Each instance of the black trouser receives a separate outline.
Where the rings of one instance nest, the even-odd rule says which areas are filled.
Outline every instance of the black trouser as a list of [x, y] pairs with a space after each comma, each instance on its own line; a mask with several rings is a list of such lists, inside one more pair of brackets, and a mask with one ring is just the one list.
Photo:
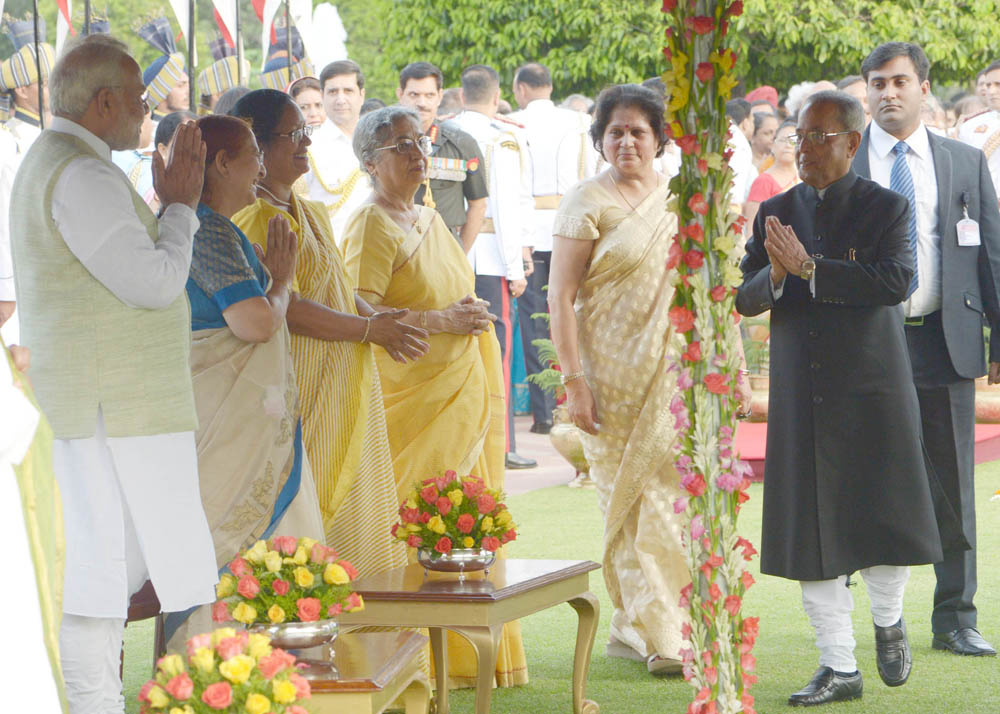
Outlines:
[[965, 537], [973, 549], [944, 551], [944, 560], [934, 566], [937, 581], [932, 618], [932, 632], [941, 633], [977, 625], [977, 611], [973, 601], [977, 588], [976, 533], [974, 470], [975, 380], [963, 378], [956, 373], [949, 357], [941, 322], [941, 312], [925, 317], [924, 326], [906, 326], [906, 334], [920, 408], [924, 445], [945, 494], [959, 518]]
[[[526, 373], [530, 375], [540, 372], [547, 366], [541, 363], [537, 350], [531, 342], [536, 339], [548, 339], [550, 335], [548, 321], [542, 318], [532, 319], [532, 314], [548, 312], [547, 301], [547, 292], [543, 289], [548, 285], [551, 260], [551, 251], [533, 251], [534, 272], [527, 279], [527, 289], [518, 299], [518, 319], [523, 345]], [[555, 401], [555, 396], [529, 381], [529, 392], [532, 415], [535, 423], [551, 422]]]
[[513, 319], [513, 304], [507, 279], [498, 276], [475, 275], [475, 289], [477, 297], [490, 302], [490, 312], [499, 317], [494, 323], [495, 333], [499, 342], [502, 357], [507, 430], [506, 453], [516, 452], [514, 424], [514, 410], [511, 398], [511, 378]]

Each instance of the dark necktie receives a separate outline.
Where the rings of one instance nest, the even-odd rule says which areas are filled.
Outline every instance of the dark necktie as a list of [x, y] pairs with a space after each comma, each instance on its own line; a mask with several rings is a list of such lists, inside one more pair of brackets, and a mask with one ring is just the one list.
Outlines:
[[906, 154], [910, 148], [904, 141], [900, 141], [892, 148], [895, 158], [890, 175], [890, 189], [902, 195], [908, 200], [910, 208], [909, 219], [909, 241], [913, 259], [913, 276], [905, 296], [908, 299], [916, 289], [919, 282], [918, 278], [917, 233], [915, 193], [912, 175], [906, 161]]

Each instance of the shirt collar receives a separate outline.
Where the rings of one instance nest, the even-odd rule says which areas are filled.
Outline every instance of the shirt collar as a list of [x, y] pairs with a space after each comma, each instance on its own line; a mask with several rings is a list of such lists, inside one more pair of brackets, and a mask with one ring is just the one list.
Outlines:
[[337, 126], [331, 119], [327, 118], [318, 130], [328, 134], [332, 140], [341, 140], [351, 143], [351, 138], [347, 137], [346, 133]]
[[486, 115], [480, 112], [466, 109], [454, 118], [461, 119], [463, 123], [467, 123], [479, 127], [486, 127], [490, 125], [492, 120]]
[[[872, 121], [870, 125], [870, 131], [869, 140], [879, 159], [885, 159], [891, 152], [899, 140], [880, 127], [876, 122]], [[904, 139], [910, 149], [919, 159], [928, 159], [931, 155], [927, 129], [922, 122], [909, 136]]]
[[834, 200], [846, 194], [857, 180], [857, 174], [850, 168], [846, 174], [832, 183], [822, 189], [813, 189], [820, 200]]
[[109, 161], [111, 160], [111, 150], [108, 144], [81, 125], [63, 117], [53, 116], [50, 128], [53, 131], [69, 134], [83, 141], [102, 158]]
[[555, 106], [553, 101], [549, 99], [534, 99], [521, 111], [528, 112], [543, 112], [551, 109]]

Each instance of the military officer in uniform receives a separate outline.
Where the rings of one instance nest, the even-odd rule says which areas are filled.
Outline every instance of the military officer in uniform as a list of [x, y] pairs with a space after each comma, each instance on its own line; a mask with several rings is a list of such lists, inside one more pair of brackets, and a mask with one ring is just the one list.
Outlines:
[[158, 122], [173, 111], [190, 110], [189, 78], [185, 71], [185, 56], [177, 50], [173, 32], [168, 19], [160, 15], [142, 25], [137, 31], [139, 35], [162, 54], [147, 67], [143, 73], [143, 79], [147, 92], [147, 100], [152, 112], [153, 122]]
[[1000, 143], [1000, 61], [995, 61], [987, 67], [983, 75], [985, 84], [986, 96], [990, 109], [968, 118], [959, 128], [958, 139], [964, 143], [982, 150], [987, 158], [987, 163], [996, 192], [1000, 196]]
[[331, 62], [322, 70], [319, 79], [326, 118], [312, 135], [309, 150], [309, 170], [303, 178], [308, 198], [326, 205], [329, 211], [335, 241], [340, 244], [348, 218], [372, 191], [367, 173], [363, 171], [353, 149], [352, 140], [365, 98], [365, 78], [359, 65], [349, 59]]
[[[198, 112], [199, 116], [212, 114], [216, 103], [223, 93], [239, 85], [240, 73], [235, 49], [228, 44], [224, 38], [218, 37], [208, 45], [215, 61], [198, 74], [198, 85], [200, 97]], [[248, 81], [250, 65], [244, 59], [242, 77], [244, 82]]]
[[490, 302], [492, 311], [499, 316], [494, 325], [501, 348], [506, 389], [507, 430], [506, 468], [530, 468], [536, 466], [537, 461], [517, 455], [510, 387], [513, 322], [515, 314], [512, 298], [519, 298], [526, 286], [522, 253], [525, 230], [524, 194], [530, 193], [521, 147], [510, 123], [496, 119], [500, 96], [499, 74], [492, 68], [484, 65], [472, 65], [464, 70], [461, 77], [463, 110], [453, 119], [453, 123], [472, 136], [484, 158], [482, 170], [488, 189], [486, 214], [478, 235], [469, 253], [469, 258], [476, 275], [476, 295]]
[[450, 122], [440, 122], [436, 112], [442, 100], [443, 75], [438, 67], [426, 62], [414, 62], [402, 69], [397, 95], [400, 104], [412, 107], [419, 113], [424, 133], [432, 139], [433, 151], [428, 160], [428, 179], [415, 195], [415, 202], [435, 208], [458, 239], [467, 253], [472, 249], [480, 230], [486, 210], [487, 187], [481, 168], [483, 160], [475, 139]]
[[[543, 289], [548, 283], [552, 248], [552, 227], [556, 211], [563, 194], [577, 182], [594, 174], [599, 157], [588, 136], [591, 119], [589, 115], [555, 106], [551, 98], [553, 88], [550, 71], [542, 64], [530, 63], [519, 68], [514, 75], [513, 93], [521, 110], [508, 116], [525, 127], [531, 167], [531, 182], [534, 204], [532, 234], [525, 244], [529, 248], [533, 267], [525, 293], [519, 299], [518, 316], [528, 374], [540, 372], [545, 366], [541, 364], [532, 340], [550, 337], [547, 322], [542, 319], [531, 319], [532, 314], [547, 312], [546, 294]], [[529, 387], [533, 420], [532, 432], [547, 433], [551, 429], [554, 397], [532, 383]]]

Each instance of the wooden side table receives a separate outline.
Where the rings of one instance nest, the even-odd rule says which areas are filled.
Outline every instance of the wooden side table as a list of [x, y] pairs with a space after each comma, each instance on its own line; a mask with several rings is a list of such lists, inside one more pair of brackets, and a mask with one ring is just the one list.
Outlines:
[[380, 714], [402, 695], [406, 714], [428, 714], [430, 698], [430, 685], [420, 666], [419, 654], [427, 643], [427, 637], [412, 631], [398, 632], [350, 633], [339, 636], [335, 642], [333, 663], [337, 673], [330, 678], [318, 679], [310, 678], [313, 696], [309, 701], [309, 711], [313, 714]]
[[488, 574], [474, 573], [459, 582], [457, 574], [427, 573], [416, 563], [357, 580], [351, 585], [365, 598], [365, 610], [355, 613], [344, 613], [337, 618], [342, 627], [369, 626], [424, 627], [429, 629], [435, 668], [437, 714], [448, 714], [447, 657], [445, 629], [463, 635], [472, 645], [478, 656], [475, 714], [489, 714], [498, 647], [503, 624], [562, 603], [569, 603], [579, 615], [573, 674], [573, 710], [575, 714], [599, 714], [598, 704], [584, 698], [591, 653], [598, 623], [599, 603], [589, 589], [589, 572], [601, 567], [592, 561], [567, 561], [506, 559], [497, 561]]

